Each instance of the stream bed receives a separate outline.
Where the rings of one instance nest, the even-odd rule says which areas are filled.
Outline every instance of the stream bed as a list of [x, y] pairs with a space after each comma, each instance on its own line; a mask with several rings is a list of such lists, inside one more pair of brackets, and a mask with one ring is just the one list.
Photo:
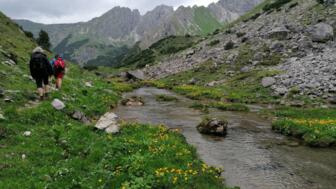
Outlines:
[[[336, 189], [336, 149], [321, 149], [298, 145], [297, 141], [273, 132], [270, 121], [263, 119], [256, 113], [227, 112], [211, 109], [208, 115], [188, 107], [195, 101], [193, 101], [166, 90], [151, 88], [141, 88], [129, 93], [124, 94], [125, 97], [138, 96], [144, 98], [145, 106], [119, 106], [115, 112], [122, 120], [154, 124], [164, 124], [170, 128], [181, 129], [182, 133], [190, 144], [196, 147], [198, 153], [201, 159], [210, 165], [224, 168], [223, 176], [228, 186], [238, 186], [242, 189]], [[201, 122], [203, 116], [206, 116], [227, 119], [229, 122], [228, 135], [224, 138], [208, 136], [199, 134], [195, 127]], [[165, 95], [177, 97], [179, 101], [165, 102], [160, 102], [156, 100], [156, 95]]]

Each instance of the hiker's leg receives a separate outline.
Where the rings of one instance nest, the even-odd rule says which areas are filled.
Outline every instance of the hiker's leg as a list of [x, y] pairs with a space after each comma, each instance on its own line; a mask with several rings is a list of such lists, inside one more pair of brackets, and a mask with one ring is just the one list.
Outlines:
[[60, 89], [61, 89], [62, 85], [62, 78], [57, 78], [56, 83], [57, 88]]
[[43, 79], [41, 78], [36, 78], [35, 81], [36, 81], [37, 89], [40, 100], [43, 100], [44, 94], [43, 83]]
[[44, 93], [45, 97], [48, 97], [49, 89], [49, 77], [47, 77], [49, 76], [45, 77], [43, 81], [44, 85]]

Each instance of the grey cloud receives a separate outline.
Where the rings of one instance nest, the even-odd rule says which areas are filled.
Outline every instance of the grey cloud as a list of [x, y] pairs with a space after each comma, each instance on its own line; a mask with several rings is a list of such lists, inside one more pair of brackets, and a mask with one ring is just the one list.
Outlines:
[[119, 6], [128, 7], [134, 9], [139, 9], [143, 13], [152, 9], [156, 6], [163, 4], [172, 6], [176, 7], [182, 5], [204, 4], [208, 4], [215, 0], [171, 0], [167, 1], [161, 0], [0, 0], [0, 11], [2, 11], [9, 16], [13, 18], [20, 19], [29, 19], [37, 22], [48, 23], [56, 23], [71, 22], [86, 21], [94, 17], [99, 16], [115, 6]]

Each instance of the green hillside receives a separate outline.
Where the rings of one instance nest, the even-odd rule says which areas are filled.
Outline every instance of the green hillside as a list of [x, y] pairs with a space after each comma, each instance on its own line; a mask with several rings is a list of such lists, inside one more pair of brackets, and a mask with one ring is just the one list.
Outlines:
[[195, 23], [199, 26], [201, 34], [208, 34], [216, 30], [217, 29], [222, 27], [221, 23], [216, 19], [206, 7], [197, 7], [194, 11], [194, 19]]
[[[31, 39], [27, 38], [17, 25], [12, 23], [10, 19], [0, 13], [0, 90], [0, 188], [159, 188], [223, 188], [222, 180], [219, 176], [220, 170], [206, 165], [198, 159], [195, 149], [186, 143], [185, 139], [179, 133], [171, 131], [163, 126], [157, 127], [146, 125], [123, 123], [119, 135], [109, 135], [94, 129], [94, 124], [102, 114], [111, 110], [117, 105], [122, 93], [134, 89], [130, 85], [122, 83], [116, 80], [98, 77], [95, 73], [83, 70], [75, 65], [68, 63], [68, 68], [64, 81], [64, 88], [60, 91], [52, 91], [49, 99], [42, 102], [36, 101], [35, 88], [34, 84], [29, 78], [28, 63], [31, 51], [36, 45]], [[91, 123], [86, 125], [72, 118], [72, 114], [76, 111], [84, 113]], [[51, 100], [56, 98], [62, 100], [67, 107], [61, 111], [56, 111], [51, 105]], [[92, 82], [92, 87], [85, 86], [85, 82]]]

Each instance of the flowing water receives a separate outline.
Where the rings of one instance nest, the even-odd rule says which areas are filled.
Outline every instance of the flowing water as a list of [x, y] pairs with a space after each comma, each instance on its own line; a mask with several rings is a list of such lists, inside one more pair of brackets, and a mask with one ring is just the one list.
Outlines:
[[[137, 107], [129, 107], [121, 106], [115, 111], [123, 120], [155, 124], [164, 124], [171, 128], [176, 128], [181, 129], [188, 142], [196, 147], [199, 155], [205, 162], [211, 165], [224, 168], [223, 176], [229, 186], [239, 186], [243, 189], [336, 189], [336, 150], [332, 149], [319, 149], [302, 146], [297, 146], [297, 142], [278, 134], [272, 132], [270, 122], [261, 118], [255, 113], [248, 113], [226, 112], [215, 110], [210, 110], [209, 117], [223, 118], [229, 120], [229, 125], [228, 134], [226, 138], [207, 136], [199, 134], [195, 127], [200, 123], [204, 113], [188, 108], [194, 102], [168, 91], [154, 88], [142, 88], [126, 94], [125, 97], [136, 96], [141, 96], [145, 102], [145, 106]], [[160, 94], [174, 96], [180, 99], [176, 102], [160, 102], [156, 101], [156, 95]]]

